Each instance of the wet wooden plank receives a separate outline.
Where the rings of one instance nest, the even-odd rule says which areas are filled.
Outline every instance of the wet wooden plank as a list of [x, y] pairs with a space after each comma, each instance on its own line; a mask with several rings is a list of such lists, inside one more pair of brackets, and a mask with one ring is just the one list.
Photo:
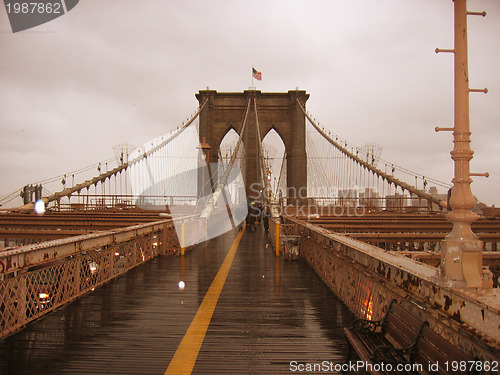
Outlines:
[[[204, 297], [233, 241], [236, 233], [230, 233], [202, 244], [185, 254], [185, 258], [161, 256], [109, 283], [78, 301], [30, 325], [24, 330], [0, 343], [0, 374], [105, 374], [163, 374], [166, 369]], [[314, 363], [325, 361], [338, 363], [346, 359], [348, 347], [342, 328], [351, 325], [353, 317], [348, 311], [304, 262], [289, 262], [275, 256], [271, 248], [266, 246], [265, 238], [260, 228], [256, 233], [245, 233], [235, 257], [193, 370], [193, 374], [229, 373], [234, 374], [289, 373], [291, 361]], [[178, 284], [181, 279], [186, 283], [182, 291]]]

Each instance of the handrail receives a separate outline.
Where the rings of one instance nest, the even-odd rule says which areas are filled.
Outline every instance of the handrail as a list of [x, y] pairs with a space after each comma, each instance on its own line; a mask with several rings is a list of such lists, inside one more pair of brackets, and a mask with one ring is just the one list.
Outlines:
[[130, 240], [131, 238], [163, 229], [164, 225], [173, 225], [172, 219], [163, 219], [158, 221], [139, 224], [119, 229], [102, 231], [95, 233], [86, 234], [42, 242], [37, 244], [27, 245], [0, 251], [0, 275], [22, 270], [28, 267], [49, 262], [90, 250], [105, 246]]

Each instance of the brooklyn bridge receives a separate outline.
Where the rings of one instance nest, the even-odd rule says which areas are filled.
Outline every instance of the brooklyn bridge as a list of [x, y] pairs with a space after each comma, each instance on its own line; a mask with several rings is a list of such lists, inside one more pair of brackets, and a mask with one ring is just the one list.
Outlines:
[[[478, 204], [471, 191], [472, 176], [482, 185], [489, 174], [470, 172], [469, 94], [488, 90], [469, 88], [465, 20], [465, 1], [455, 0], [455, 108], [455, 120], [452, 128], [435, 128], [454, 133], [451, 154], [455, 168], [452, 184], [426, 177], [425, 168], [419, 174], [382, 159], [378, 145], [355, 146], [320, 125], [306, 107], [310, 94], [298, 89], [282, 92], [263, 92], [252, 87], [242, 92], [221, 92], [207, 88], [195, 94], [199, 105], [191, 116], [176, 128], [135, 148], [125, 144], [115, 147], [115, 158], [86, 170], [70, 172], [60, 179], [27, 184], [1, 202], [23, 200], [0, 213], [0, 372], [15, 373], [246, 374], [308, 372], [497, 374], [500, 358], [500, 251], [500, 223], [497, 209]], [[268, 137], [279, 139], [285, 152], [278, 158]]]

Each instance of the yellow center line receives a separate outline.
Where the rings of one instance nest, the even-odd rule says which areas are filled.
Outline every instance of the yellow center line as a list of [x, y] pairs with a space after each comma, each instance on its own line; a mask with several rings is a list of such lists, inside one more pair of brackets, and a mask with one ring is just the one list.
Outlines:
[[182, 374], [191, 374], [200, 349], [203, 342], [215, 308], [230, 269], [244, 230], [240, 230], [218, 272], [206, 294], [197, 312], [167, 369], [164, 375], [173, 374], [177, 375]]

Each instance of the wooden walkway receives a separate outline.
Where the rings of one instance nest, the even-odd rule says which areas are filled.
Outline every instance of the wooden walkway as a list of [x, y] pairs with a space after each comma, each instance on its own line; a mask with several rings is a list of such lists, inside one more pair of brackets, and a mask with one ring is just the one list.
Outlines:
[[[20, 332], [0, 342], [0, 374], [165, 374], [187, 331], [204, 300], [212, 298], [206, 294], [236, 238], [236, 233], [229, 233], [194, 248], [183, 257], [161, 256], [98, 289], [76, 302], [30, 325]], [[263, 231], [260, 227], [257, 232], [243, 234], [218, 297], [199, 351], [195, 353], [192, 374], [286, 374], [300, 364], [343, 363], [347, 354], [347, 343], [342, 328], [351, 325], [354, 317], [304, 262], [289, 262], [277, 257], [267, 244]], [[181, 280], [186, 283], [183, 290], [178, 287]], [[190, 373], [187, 365], [180, 373]], [[195, 350], [189, 344], [187, 350]]]

